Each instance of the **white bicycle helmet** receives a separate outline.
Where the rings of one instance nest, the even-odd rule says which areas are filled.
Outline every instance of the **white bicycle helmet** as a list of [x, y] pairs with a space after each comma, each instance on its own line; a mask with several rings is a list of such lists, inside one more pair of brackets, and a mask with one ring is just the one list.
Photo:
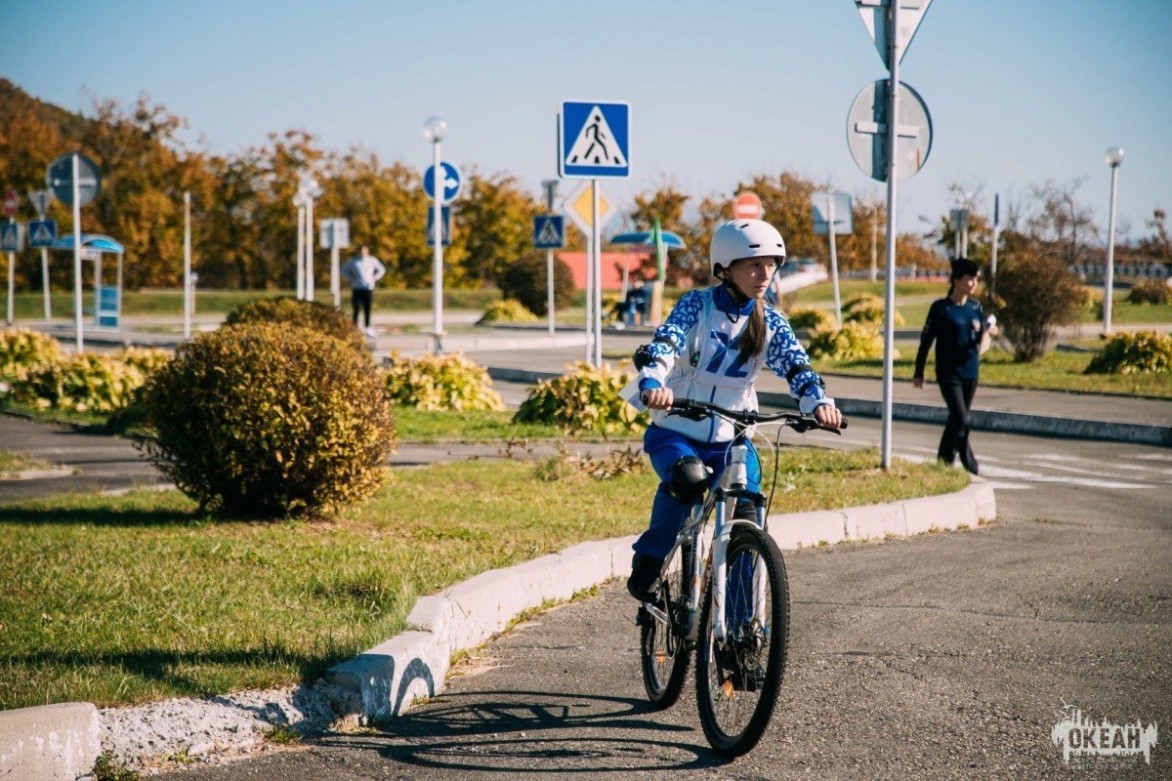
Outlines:
[[726, 268], [736, 260], [758, 257], [775, 257], [779, 267], [785, 262], [786, 252], [783, 239], [778, 230], [765, 221], [753, 219], [741, 219], [724, 222], [714, 233], [710, 246], [710, 272], [715, 278], [719, 268]]

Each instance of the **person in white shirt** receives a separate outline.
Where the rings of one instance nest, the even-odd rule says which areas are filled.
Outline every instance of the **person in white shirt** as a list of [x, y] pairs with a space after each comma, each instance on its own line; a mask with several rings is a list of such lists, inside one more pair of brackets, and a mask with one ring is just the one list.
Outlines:
[[378, 282], [386, 273], [385, 265], [376, 257], [369, 254], [368, 246], [364, 245], [360, 247], [360, 254], [344, 264], [341, 270], [342, 276], [350, 282], [352, 293], [352, 301], [353, 321], [357, 326], [360, 310], [364, 316], [365, 333], [369, 336], [375, 335], [371, 326], [371, 313], [374, 289]]
[[[701, 400], [735, 410], [758, 409], [754, 383], [762, 369], [769, 369], [788, 383], [802, 413], [814, 416], [820, 425], [838, 428], [843, 420], [785, 317], [764, 301], [765, 293], [787, 254], [780, 233], [765, 221], [744, 219], [726, 222], [715, 231], [710, 248], [710, 266], [716, 285], [684, 294], [663, 324], [655, 330], [652, 342], [636, 349], [634, 356], [639, 404], [652, 409], [652, 423], [645, 434], [644, 448], [661, 482], [652, 506], [649, 528], [636, 540], [628, 591], [644, 602], [689, 510], [720, 477], [728, 445], [735, 435], [732, 424], [718, 419], [695, 421], [667, 414], [674, 398]], [[760, 480], [760, 462], [750, 446], [749, 490], [757, 490]]]

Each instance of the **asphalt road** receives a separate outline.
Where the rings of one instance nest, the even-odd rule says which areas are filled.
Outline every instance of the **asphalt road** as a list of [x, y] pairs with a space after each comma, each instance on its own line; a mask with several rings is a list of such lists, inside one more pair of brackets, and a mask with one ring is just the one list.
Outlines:
[[[707, 749], [690, 693], [666, 713], [647, 709], [640, 679], [633, 603], [617, 583], [597, 595], [551, 611], [479, 651], [437, 699], [414, 709], [384, 731], [331, 735], [299, 747], [214, 768], [190, 769], [163, 776], [171, 781], [221, 779], [428, 779], [625, 778], [720, 779], [1166, 779], [1172, 777], [1172, 740], [1161, 738], [1150, 762], [1089, 757], [1067, 763], [1050, 736], [1066, 705], [1078, 707], [1089, 720], [1172, 727], [1172, 494], [1172, 452], [1165, 448], [978, 433], [974, 444], [984, 473], [997, 486], [999, 519], [989, 527], [875, 544], [848, 544], [787, 554], [793, 600], [791, 658], [779, 708], [762, 743], [747, 756], [728, 763]], [[938, 427], [895, 423], [896, 455], [932, 458]], [[872, 445], [877, 439], [878, 421], [855, 420], [843, 446]]]

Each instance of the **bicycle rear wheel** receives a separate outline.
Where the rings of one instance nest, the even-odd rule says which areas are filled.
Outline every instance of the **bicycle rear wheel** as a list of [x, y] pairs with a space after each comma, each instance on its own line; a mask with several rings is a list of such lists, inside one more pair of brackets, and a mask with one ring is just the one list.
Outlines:
[[712, 588], [707, 589], [701, 623], [701, 633], [696, 655], [696, 681], [699, 715], [705, 735], [715, 750], [725, 755], [736, 756], [748, 752], [759, 741], [772, 715], [785, 668], [789, 625], [789, 592], [784, 562], [776, 543], [757, 527], [740, 526], [733, 532], [727, 555], [724, 614], [727, 630], [727, 640], [719, 641], [714, 637]]
[[675, 704], [680, 695], [686, 675], [689, 655], [684, 635], [687, 606], [686, 585], [690, 568], [685, 546], [680, 546], [664, 564], [653, 604], [655, 613], [640, 607], [641, 641], [641, 664], [644, 684], [649, 700], [661, 710]]

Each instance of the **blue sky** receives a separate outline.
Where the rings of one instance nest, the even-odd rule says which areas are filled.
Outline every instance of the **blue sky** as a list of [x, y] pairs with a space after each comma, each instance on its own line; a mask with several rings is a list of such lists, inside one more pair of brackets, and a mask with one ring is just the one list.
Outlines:
[[[851, 0], [744, 0], [735, 4], [681, 0], [450, 2], [254, 0], [250, 2], [0, 0], [0, 73], [30, 93], [67, 108], [88, 111], [93, 96], [131, 103], [141, 91], [191, 122], [191, 140], [219, 153], [265, 142], [267, 132], [302, 127], [336, 150], [355, 144], [422, 169], [431, 163], [431, 149], [421, 136], [424, 118], [438, 113], [450, 122], [443, 158], [485, 173], [510, 172], [536, 196], [542, 179], [556, 175], [555, 117], [562, 99], [629, 101], [632, 114], [632, 179], [603, 186], [622, 209], [636, 193], [666, 182], [694, 195], [728, 194], [739, 180], [788, 169], [856, 195], [884, 191], [855, 166], [846, 144], [846, 112], [864, 85], [887, 74]], [[993, 193], [1021, 197], [1033, 183], [1082, 181], [1076, 193], [1105, 228], [1110, 186], [1104, 151], [1118, 144], [1127, 154], [1119, 175], [1119, 219], [1135, 238], [1155, 207], [1172, 208], [1172, 8], [1159, 0], [933, 1], [902, 64], [902, 79], [919, 91], [933, 118], [932, 154], [921, 173], [900, 185], [900, 231], [918, 230], [950, 208], [949, 182], [981, 188], [989, 211]]]

